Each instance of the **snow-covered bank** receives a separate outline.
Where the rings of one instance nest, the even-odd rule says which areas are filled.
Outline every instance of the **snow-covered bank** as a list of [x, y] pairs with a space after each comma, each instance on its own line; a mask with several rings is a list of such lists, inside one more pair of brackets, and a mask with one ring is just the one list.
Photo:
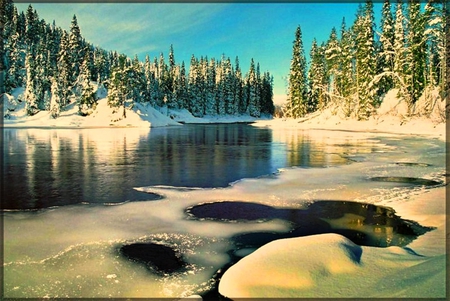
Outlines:
[[16, 89], [12, 95], [5, 95], [3, 109], [4, 123], [4, 127], [44, 127], [77, 128], [108, 127], [112, 126], [117, 127], [158, 127], [176, 125], [180, 124], [166, 116], [148, 104], [133, 103], [133, 105], [128, 107], [126, 111], [126, 118], [122, 118], [123, 109], [121, 107], [116, 113], [107, 105], [107, 98], [99, 99], [97, 105], [92, 114], [88, 116], [81, 116], [78, 112], [78, 106], [74, 103], [70, 104], [61, 110], [60, 116], [56, 119], [52, 117], [50, 111], [42, 111], [33, 116], [26, 116], [25, 101], [19, 101], [20, 97], [24, 89]]
[[[24, 90], [22, 87], [14, 90], [11, 95], [5, 94], [3, 98], [3, 105], [4, 127], [20, 127], [25, 128], [29, 127], [73, 128], [114, 127], [160, 127], [178, 125], [183, 123], [198, 124], [223, 123], [247, 123], [254, 122], [258, 119], [248, 115], [232, 116], [233, 115], [217, 116], [205, 116], [201, 118], [195, 117], [186, 109], [180, 110], [169, 110], [166, 108], [156, 108], [147, 103], [138, 103], [129, 101], [126, 110], [126, 118], [122, 117], [124, 108], [120, 108], [115, 111], [107, 105], [106, 91], [100, 91], [99, 95], [99, 99], [95, 108], [89, 116], [81, 116], [78, 112], [78, 107], [75, 103], [71, 103], [61, 110], [60, 116], [56, 119], [52, 117], [50, 111], [41, 111], [33, 116], [27, 116], [26, 112], [25, 101], [19, 101], [23, 96]], [[266, 117], [261, 120], [270, 119]]]
[[408, 108], [406, 104], [397, 98], [397, 90], [391, 90], [385, 96], [382, 103], [373, 116], [364, 121], [359, 121], [354, 118], [345, 118], [339, 108], [329, 107], [323, 110], [310, 114], [303, 118], [298, 119], [286, 118], [283, 119], [279, 118], [268, 121], [264, 120], [256, 122], [255, 126], [263, 126], [288, 128], [311, 129], [346, 130], [365, 132], [408, 134], [424, 135], [445, 140], [446, 136], [446, 123], [443, 115], [445, 111], [445, 102], [439, 98], [436, 91], [432, 91], [420, 98], [414, 108], [414, 112], [408, 118]]
[[399, 214], [437, 228], [420, 237], [405, 248], [396, 247], [380, 248], [357, 246], [343, 236], [336, 234], [325, 234], [289, 239], [278, 240], [263, 246], [234, 265], [224, 274], [219, 285], [219, 292], [228, 298], [252, 298], [325, 297], [336, 298], [340, 297], [413, 298], [446, 298], [445, 206], [445, 188], [441, 187], [412, 197], [407, 202], [397, 203], [395, 207]]

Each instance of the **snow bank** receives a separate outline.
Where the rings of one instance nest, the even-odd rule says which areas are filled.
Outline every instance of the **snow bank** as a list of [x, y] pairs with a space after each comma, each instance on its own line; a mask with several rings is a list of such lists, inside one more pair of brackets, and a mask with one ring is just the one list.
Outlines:
[[226, 271], [219, 284], [219, 292], [229, 298], [244, 298], [335, 297], [417, 297], [445, 297], [445, 255], [429, 258], [418, 255], [408, 250], [399, 247], [377, 248], [361, 247], [356, 245], [346, 238], [337, 234], [323, 234], [297, 238], [277, 240], [265, 245], [243, 259]]
[[266, 126], [268, 127], [310, 129], [346, 130], [366, 132], [409, 134], [426, 135], [430, 137], [437, 138], [445, 141], [446, 133], [446, 123], [443, 115], [445, 111], [445, 102], [439, 96], [437, 90], [427, 91], [418, 101], [412, 109], [411, 115], [408, 115], [408, 108], [405, 102], [397, 98], [397, 90], [393, 89], [388, 92], [385, 96], [382, 103], [374, 115], [365, 121], [359, 121], [353, 118], [348, 118], [342, 115], [338, 107], [329, 107], [321, 111], [312, 113], [303, 118], [297, 119], [288, 118], [269, 120], [259, 120], [253, 125], [262, 127]]
[[321, 234], [323, 235], [278, 240], [267, 244], [241, 260], [227, 271], [220, 281], [219, 290], [221, 294], [231, 298], [242, 297], [279, 297], [270, 293], [276, 286], [276, 290], [292, 290], [311, 287], [316, 285], [328, 276], [349, 273], [354, 273], [359, 264], [362, 248], [356, 245], [346, 238], [336, 234]]
[[4, 122], [4, 127], [64, 127], [77, 128], [100, 127], [108, 127], [112, 126], [119, 127], [158, 127], [174, 125], [181, 125], [167, 116], [166, 116], [148, 104], [135, 103], [127, 106], [126, 113], [126, 118], [122, 118], [123, 112], [123, 107], [115, 111], [107, 105], [106, 92], [104, 88], [99, 88], [96, 92], [98, 97], [104, 97], [99, 99], [95, 108], [92, 114], [88, 116], [80, 116], [78, 113], [78, 106], [74, 103], [68, 105], [62, 109], [59, 118], [53, 119], [49, 111], [42, 111], [33, 116], [26, 116], [25, 101], [21, 101], [24, 89], [20, 88], [14, 90], [11, 95], [5, 94], [3, 101], [4, 105], [3, 113], [5, 117]]

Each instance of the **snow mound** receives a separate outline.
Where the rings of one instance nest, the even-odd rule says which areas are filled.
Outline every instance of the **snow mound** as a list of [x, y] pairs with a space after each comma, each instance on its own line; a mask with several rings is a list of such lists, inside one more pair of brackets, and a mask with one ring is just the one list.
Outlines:
[[274, 297], [269, 292], [275, 287], [285, 289], [295, 289], [311, 287], [317, 285], [321, 278], [347, 273], [353, 273], [357, 270], [362, 252], [362, 248], [341, 235], [335, 234], [322, 234], [318, 235], [297, 238], [277, 240], [267, 244], [241, 260], [227, 271], [222, 278], [219, 285], [219, 292], [223, 295], [230, 298], [245, 297]]
[[385, 248], [362, 247], [355, 244], [343, 236], [331, 233], [287, 239], [277, 240], [263, 246], [238, 262], [225, 272], [219, 284], [219, 294], [232, 299], [237, 298], [318, 298], [325, 297], [329, 298], [356, 297], [407, 297], [426, 298], [440, 296], [445, 297], [445, 254], [437, 256], [426, 256], [420, 255], [410, 248], [391, 247]]
[[398, 98], [398, 93], [399, 93], [398, 89], [391, 89], [384, 97], [382, 102], [380, 106], [377, 110], [377, 114], [380, 115], [404, 116], [408, 115], [408, 107], [406, 103], [402, 100]]

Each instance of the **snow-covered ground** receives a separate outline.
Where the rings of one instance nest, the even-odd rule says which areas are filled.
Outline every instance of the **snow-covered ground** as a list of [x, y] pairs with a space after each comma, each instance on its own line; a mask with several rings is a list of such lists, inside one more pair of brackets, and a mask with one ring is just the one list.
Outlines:
[[107, 105], [106, 93], [97, 91], [99, 98], [97, 105], [92, 114], [88, 116], [82, 116], [78, 114], [78, 107], [75, 103], [71, 103], [61, 110], [60, 116], [56, 119], [52, 117], [49, 111], [42, 111], [33, 116], [26, 116], [25, 102], [21, 101], [24, 91], [23, 87], [15, 90], [10, 94], [5, 94], [3, 100], [3, 107], [4, 127], [23, 127], [82, 128], [105, 127], [158, 127], [178, 125], [182, 123], [224, 123], [253, 122], [257, 119], [248, 115], [236, 116], [205, 116], [201, 118], [194, 117], [191, 113], [186, 110], [169, 110], [165, 108], [156, 109], [147, 103], [134, 103], [128, 102], [126, 110], [126, 118], [122, 117], [124, 108], [120, 108], [115, 111]]

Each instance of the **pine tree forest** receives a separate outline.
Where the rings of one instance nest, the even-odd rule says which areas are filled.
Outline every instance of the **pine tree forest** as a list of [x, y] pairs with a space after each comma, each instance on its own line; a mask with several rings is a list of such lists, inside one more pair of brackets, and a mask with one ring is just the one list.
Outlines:
[[[447, 9], [445, 1], [429, 0], [425, 3], [413, 0], [390, 2], [390, 0], [383, 0], [380, 25], [376, 26], [374, 19], [374, 5], [370, 0], [360, 5], [354, 22], [348, 29], [344, 19], [339, 31], [333, 27], [327, 42], [320, 44], [314, 39], [311, 47], [309, 69], [307, 67], [300, 26], [296, 29], [288, 86], [288, 103], [284, 109], [287, 116], [298, 118], [327, 107], [336, 108], [335, 112], [345, 117], [352, 117], [362, 121], [372, 116], [381, 103], [384, 95], [391, 89], [396, 89], [398, 93], [397, 97], [407, 103], [409, 112], [413, 114], [416, 104], [421, 96], [433, 90], [438, 90], [441, 98], [446, 99], [448, 91], [447, 73], [448, 63], [448, 49], [445, 28], [448, 36]], [[428, 107], [433, 107], [431, 102]]]
[[273, 79], [269, 72], [260, 73], [259, 64], [251, 60], [251, 67], [247, 74], [243, 75], [237, 56], [232, 64], [230, 58], [224, 56], [219, 59], [192, 56], [188, 71], [184, 62], [176, 63], [173, 46], [171, 44], [167, 60], [162, 53], [152, 60], [148, 54], [142, 63], [137, 56], [131, 58], [113, 51], [107, 51], [92, 44], [84, 39], [75, 14], [68, 32], [53, 24], [49, 24], [39, 18], [37, 11], [30, 4], [25, 12], [19, 13], [12, 0], [4, 0], [2, 6], [4, 18], [3, 35], [4, 53], [4, 87], [6, 94], [15, 88], [24, 87], [25, 91], [22, 100], [26, 102], [27, 114], [31, 116], [41, 111], [50, 111], [53, 118], [57, 118], [66, 105], [74, 103], [78, 106], [80, 115], [87, 116], [94, 111], [98, 100], [94, 92], [95, 85], [108, 89], [108, 104], [126, 118], [126, 107], [133, 102], [149, 103], [156, 107], [166, 107], [170, 109], [186, 109], [198, 118], [206, 115], [245, 114], [255, 117], [274, 114], [273, 97]]

